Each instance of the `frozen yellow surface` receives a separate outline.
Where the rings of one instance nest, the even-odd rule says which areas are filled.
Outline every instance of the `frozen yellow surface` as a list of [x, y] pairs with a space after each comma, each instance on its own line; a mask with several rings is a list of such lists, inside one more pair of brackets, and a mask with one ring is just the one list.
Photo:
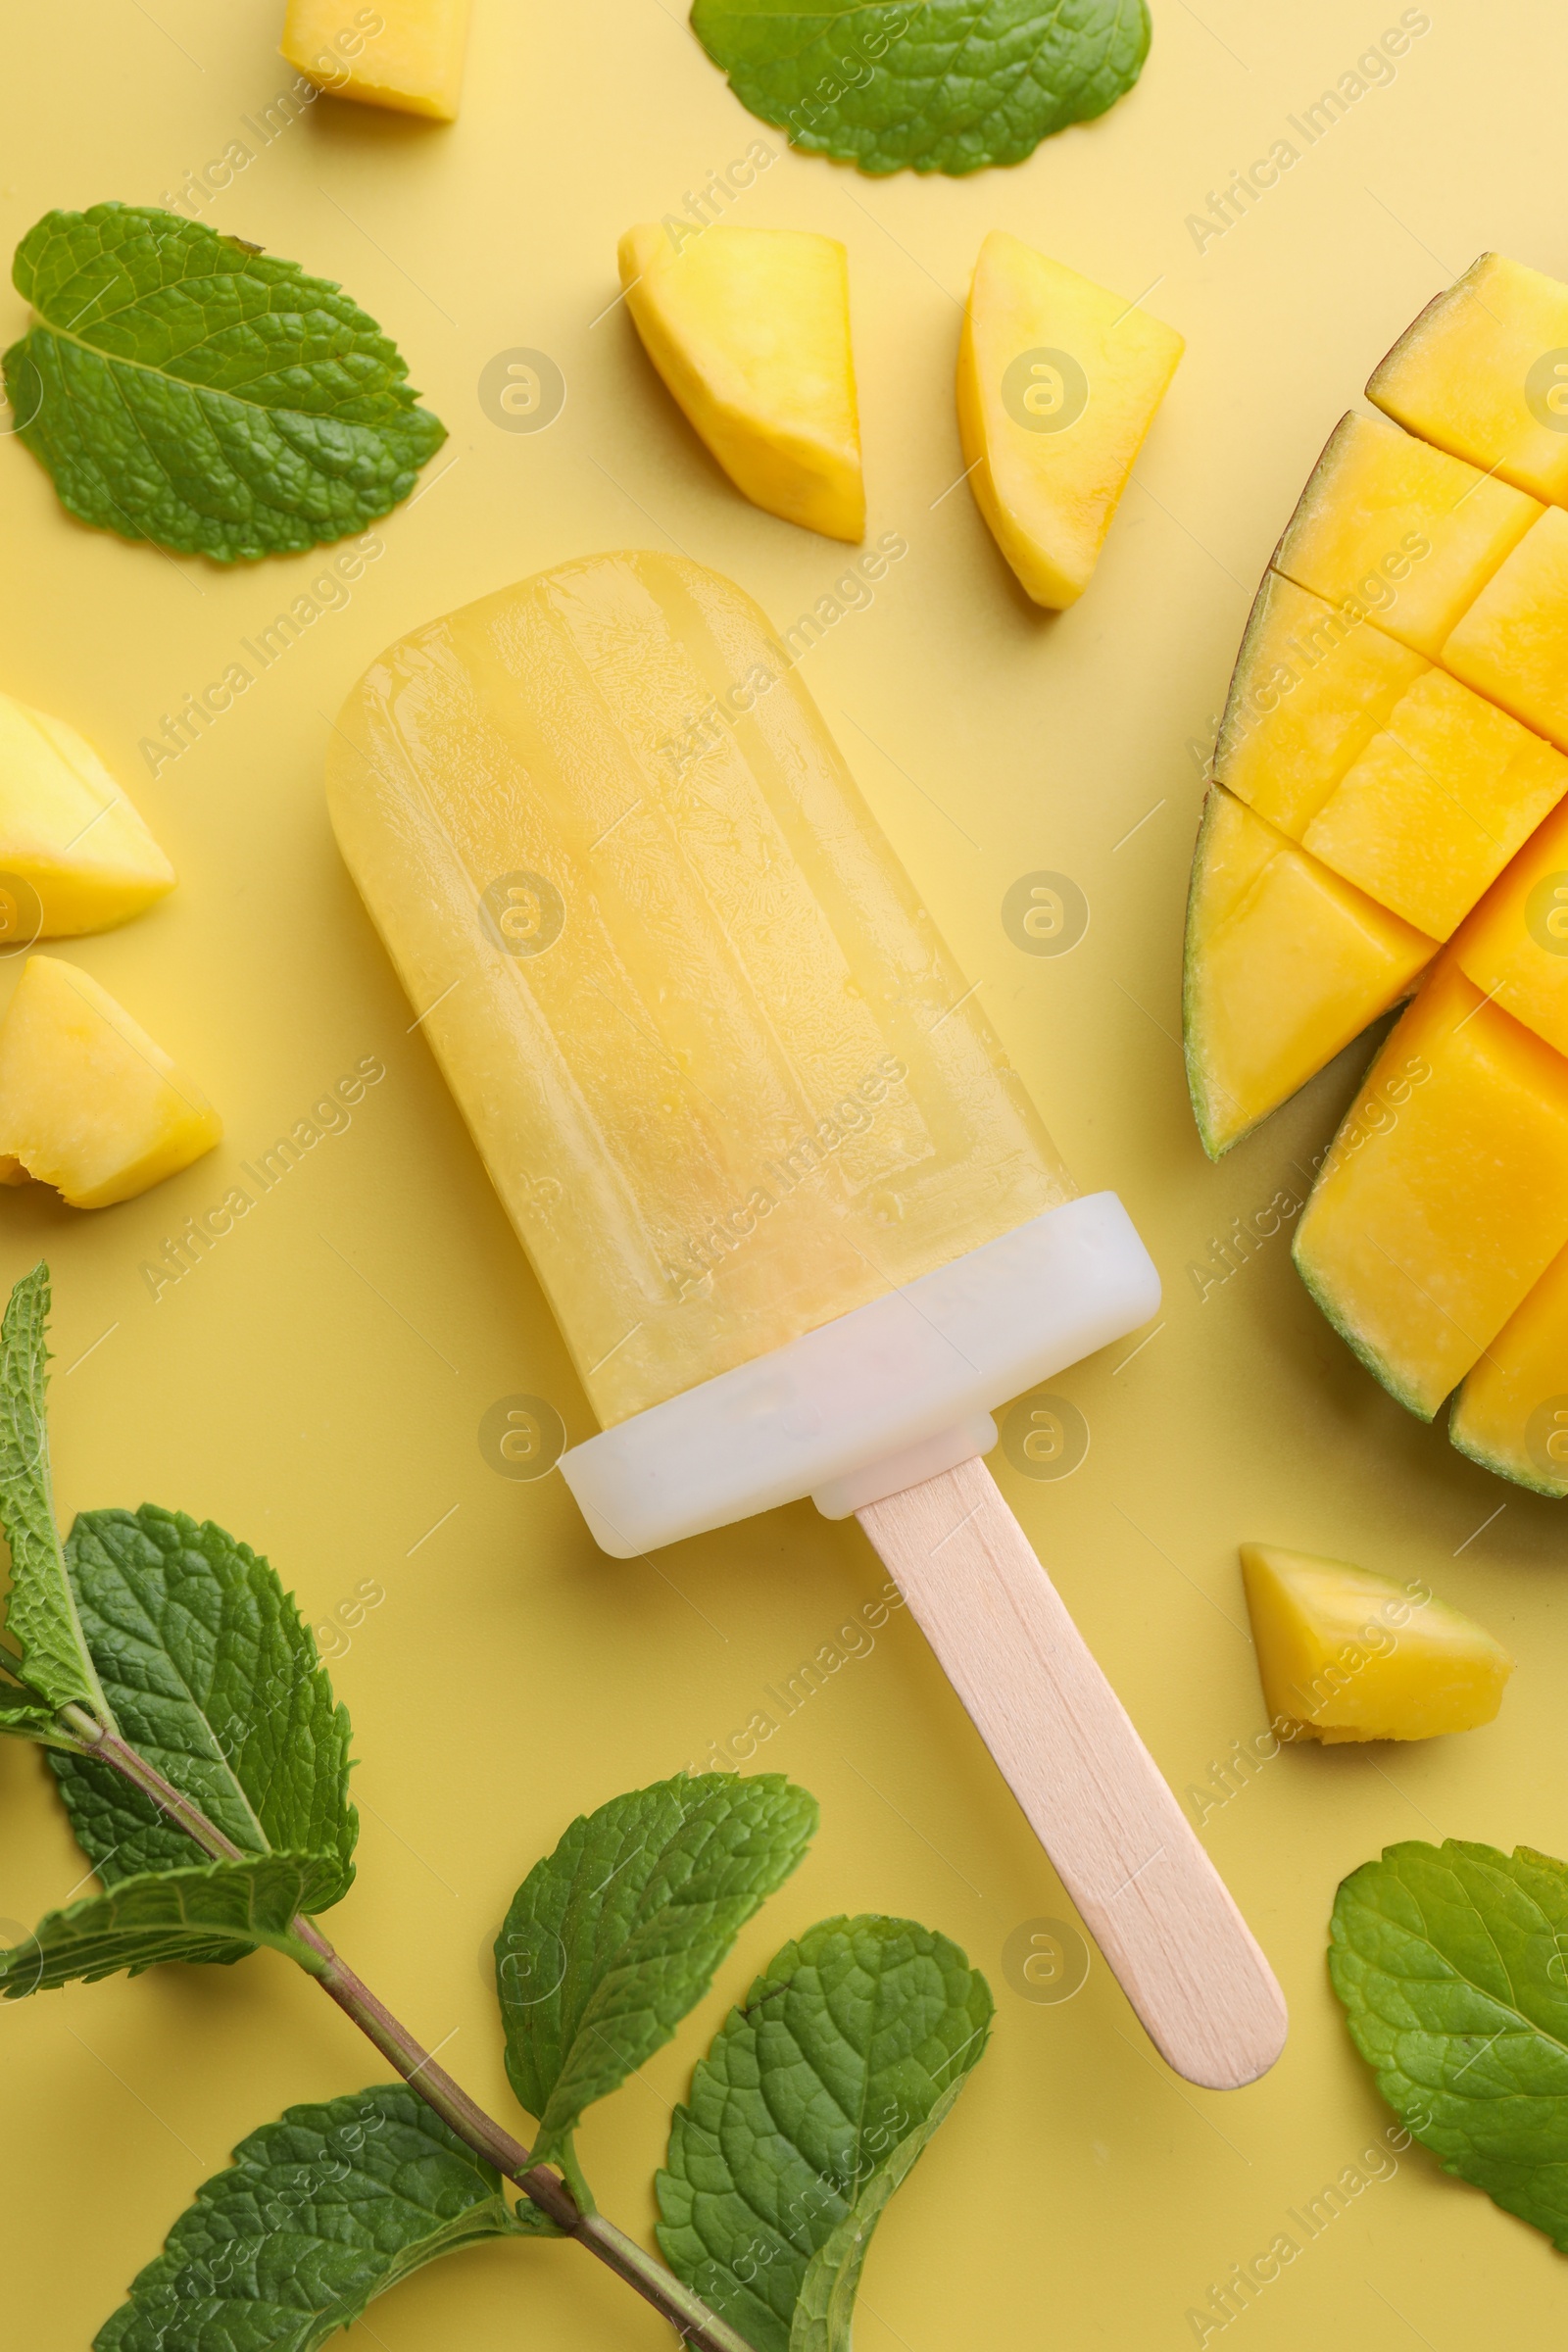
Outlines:
[[[0, 687], [74, 724], [122, 781], [181, 878], [148, 914], [68, 948], [222, 1105], [226, 1141], [150, 1194], [88, 1217], [35, 1187], [0, 1194], [0, 1273], [52, 1262], [60, 1507], [157, 1502], [212, 1517], [270, 1554], [318, 1626], [354, 1722], [361, 1875], [330, 1931], [367, 1979], [517, 2132], [480, 1958], [518, 1881], [578, 1810], [727, 1744], [763, 1708], [780, 1719], [756, 1755], [822, 1799], [822, 1833], [800, 1874], [749, 1928], [697, 2016], [579, 2135], [605, 2210], [646, 2239], [652, 2176], [696, 2052], [784, 1937], [836, 1911], [883, 1906], [956, 1936], [995, 1987], [996, 2044], [877, 2230], [855, 2352], [1194, 2352], [1189, 2313], [1353, 2163], [1367, 2182], [1207, 2352], [1458, 2352], [1561, 2339], [1565, 2260], [1414, 2147], [1399, 2156], [1324, 1976], [1325, 1932], [1337, 1882], [1391, 1841], [1453, 1836], [1568, 1854], [1563, 1503], [1504, 1486], [1389, 1399], [1325, 1327], [1289, 1261], [1293, 1214], [1371, 1047], [1358, 1046], [1214, 1167], [1192, 1125], [1178, 1041], [1183, 903], [1213, 724], [1269, 549], [1333, 423], [1422, 304], [1484, 248], [1568, 274], [1568, 224], [1553, 192], [1568, 92], [1559, 5], [1442, 11], [1315, 144], [1291, 127], [1403, 10], [1158, 6], [1148, 71], [1127, 102], [1010, 171], [871, 180], [803, 155], [745, 114], [678, 20], [645, 0], [474, 6], [462, 120], [450, 129], [323, 97], [263, 142], [279, 91], [281, 0], [13, 10], [0, 95], [3, 251], [50, 206], [160, 197], [240, 141], [254, 153], [200, 216], [340, 281], [393, 333], [452, 439], [345, 593], [330, 553], [220, 571], [74, 525], [32, 460], [0, 435]], [[781, 628], [817, 616], [800, 673], [1081, 1185], [1119, 1188], [1165, 1276], [1160, 1325], [1052, 1380], [1091, 1437], [1070, 1477], [1035, 1478], [999, 1447], [994, 1470], [1284, 1981], [1293, 2034], [1270, 2076], [1228, 2096], [1174, 2082], [1097, 1957], [1075, 1998], [1041, 2001], [1008, 1944], [1071, 1907], [905, 1611], [868, 1638], [859, 1612], [884, 1580], [859, 1531], [800, 1506], [633, 1563], [597, 1554], [560, 1479], [500, 1476], [478, 1434], [497, 1403], [538, 1397], [581, 1440], [597, 1425], [557, 1326], [330, 836], [320, 778], [342, 698], [389, 643], [534, 572], [627, 545], [684, 555], [738, 581]], [[201, 2182], [263, 2119], [383, 2077], [375, 2055], [297, 1971], [269, 1955], [230, 1970], [160, 1970], [0, 2008], [7, 2343], [81, 2352]], [[837, 238], [848, 248], [870, 512], [864, 549], [830, 546], [738, 498], [653, 376], [616, 296], [618, 235], [687, 205], [761, 138], [777, 157], [720, 218]], [[1135, 298], [1188, 339], [1085, 598], [1054, 618], [1027, 604], [962, 484], [953, 374], [974, 255], [997, 226]], [[1225, 1768], [1267, 1729], [1235, 1548], [1254, 1536], [1429, 1582], [1518, 1658], [1498, 1720], [1462, 1738], [1367, 1750], [1298, 1742], [1248, 1774]], [[572, 2248], [532, 2244], [455, 2256], [376, 2303], [340, 2352], [668, 2352], [670, 2330]], [[0, 1917], [31, 1924], [82, 1872], [39, 1759], [0, 1744]], [[156, 778], [138, 749], [316, 582], [319, 617]], [[1080, 886], [1091, 917], [1070, 953], [1045, 954], [1001, 911], [1018, 882], [1050, 872]], [[523, 349], [555, 359], [568, 396], [547, 430], [509, 430], [479, 383]], [[155, 1299], [141, 1268], [273, 1152], [270, 1190]], [[1299, 159], [1221, 234], [1206, 196], [1280, 138]], [[763, 1695], [826, 1650], [821, 1688], [790, 1714]], [[908, 548], [875, 579], [858, 568], [887, 531]]]

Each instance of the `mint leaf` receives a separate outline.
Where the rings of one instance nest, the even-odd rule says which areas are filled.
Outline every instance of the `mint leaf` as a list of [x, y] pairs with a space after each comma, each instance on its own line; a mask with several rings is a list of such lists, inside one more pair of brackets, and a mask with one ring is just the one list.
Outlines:
[[848, 2343], [851, 2311], [868, 2240], [889, 2198], [946, 2115], [985, 2047], [993, 2010], [989, 1987], [955, 1943], [916, 1923], [875, 1916], [826, 1920], [784, 1947], [728, 2018], [695, 2074], [690, 2103], [676, 2111], [665, 2169], [658, 2177], [661, 2245], [674, 2272], [761, 2352], [837, 2352]]
[[290, 1931], [294, 1914], [321, 1909], [323, 1885], [331, 1866], [311, 1857], [276, 1853], [122, 1879], [109, 1892], [84, 1898], [45, 1917], [24, 1943], [0, 1953], [0, 1995], [15, 2000], [75, 1981], [93, 1981], [123, 1970], [133, 1975], [167, 1961], [232, 1963], [260, 1944], [269, 1944], [314, 1970], [317, 1958]]
[[[247, 1853], [295, 1852], [331, 1861], [318, 1876], [318, 1909], [338, 1901], [351, 1884], [358, 1819], [347, 1797], [351, 1726], [318, 1658], [314, 1638], [269, 1562], [217, 1527], [148, 1504], [136, 1512], [101, 1510], [79, 1514], [65, 1548], [84, 1635], [122, 1737]], [[141, 1792], [94, 1756], [51, 1757], [78, 1841], [106, 1885], [132, 1874], [186, 1866], [193, 1856], [190, 1841]]]
[[446, 435], [437, 417], [416, 407], [404, 361], [373, 320], [335, 285], [240, 240], [159, 209], [103, 203], [83, 213], [50, 212], [21, 241], [13, 280], [38, 321], [4, 357], [5, 381], [19, 435], [49, 469], [64, 505], [83, 521], [125, 537], [224, 562], [301, 551], [365, 528], [402, 500]]
[[691, 21], [697, 36], [743, 105], [761, 120], [785, 129], [792, 144], [883, 175], [905, 168], [957, 175], [1025, 159], [1043, 139], [1071, 123], [1101, 115], [1137, 81], [1150, 46], [1151, 24], [1145, 0], [820, 0], [811, 8], [786, 0], [695, 0]]
[[19, 1649], [27, 1684], [52, 1710], [77, 1703], [106, 1724], [114, 1722], [93, 1667], [73, 1595], [55, 1521], [45, 1406], [50, 1284], [47, 1266], [40, 1262], [15, 1286], [0, 1325], [0, 1515], [13, 1556], [4, 1627]]
[[437, 2257], [483, 2239], [518, 2234], [499, 2177], [404, 2085], [380, 2085], [322, 2104], [294, 2107], [239, 2143], [230, 2169], [206, 2181], [170, 2233], [163, 2253], [136, 2278], [127, 2300], [95, 2336], [93, 2352], [313, 2352], [359, 2316], [372, 2299]]
[[1568, 1865], [1523, 1846], [1509, 1856], [1488, 1845], [1450, 1840], [1439, 1848], [1417, 1841], [1391, 1847], [1341, 1884], [1331, 1927], [1330, 1973], [1357, 2048], [1375, 2072], [1381, 2094], [1446, 2170], [1483, 2189], [1502, 2208], [1544, 2231], [1562, 2253], [1568, 2241]]
[[678, 1777], [616, 1798], [572, 1824], [554, 1852], [532, 1870], [512, 1903], [496, 1946], [508, 2076], [518, 2101], [541, 2124], [533, 2157], [540, 2162], [566, 2145], [586, 2106], [612, 2090], [665, 2041], [704, 1993], [743, 1925], [796, 1868], [817, 1824], [815, 1800], [777, 1775]]

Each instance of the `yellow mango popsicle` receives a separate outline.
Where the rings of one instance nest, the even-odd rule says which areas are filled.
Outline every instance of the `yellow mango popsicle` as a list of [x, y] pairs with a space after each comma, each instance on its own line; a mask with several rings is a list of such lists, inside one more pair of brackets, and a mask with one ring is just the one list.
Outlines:
[[590, 558], [503, 590], [411, 634], [374, 662], [348, 700], [329, 751], [328, 798], [340, 846], [557, 1316], [597, 1415], [608, 1427], [842, 1316], [1074, 1197], [1072, 1182], [760, 610], [725, 579], [682, 560], [637, 552]]

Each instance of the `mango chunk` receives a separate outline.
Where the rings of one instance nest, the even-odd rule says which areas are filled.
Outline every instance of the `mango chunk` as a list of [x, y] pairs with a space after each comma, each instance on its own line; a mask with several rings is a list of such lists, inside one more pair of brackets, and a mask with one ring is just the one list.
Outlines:
[[1209, 1157], [1218, 1158], [1411, 988], [1438, 946], [1346, 883], [1220, 787], [1205, 803], [1189, 902], [1184, 981], [1184, 1032], [1189, 1086], [1200, 1133]]
[[1266, 573], [1251, 610], [1227, 699], [1215, 755], [1214, 775], [1262, 816], [1298, 840], [1341, 777], [1389, 720], [1400, 699], [1431, 667], [1423, 658], [1365, 620], [1358, 620], [1273, 570]]
[[1054, 611], [1074, 603], [1090, 579], [1138, 453], [1185, 348], [1182, 336], [1142, 310], [1002, 231], [995, 231], [981, 245], [965, 315], [957, 372], [957, 413], [963, 453], [975, 501], [1009, 564], [1032, 601]]
[[1366, 387], [1369, 400], [1408, 430], [1545, 502], [1568, 502], [1568, 285], [1494, 254], [1483, 254], [1455, 283], [1433, 299], [1380, 365]]
[[1568, 1062], [1473, 988], [1450, 955], [1438, 967], [1386, 1042], [1330, 1150], [1297, 1231], [1293, 1254], [1307, 1287], [1343, 1338], [1398, 1400], [1426, 1421], [1478, 1359], [1568, 1239]]
[[1313, 1738], [1325, 1743], [1384, 1740], [1417, 1740], [1469, 1730], [1495, 1719], [1514, 1660], [1494, 1638], [1466, 1614], [1438, 1598], [1418, 1579], [1406, 1584], [1348, 1563], [1268, 1545], [1243, 1544], [1240, 1557], [1263, 1692], [1275, 1731], [1284, 1739]]
[[1453, 943], [1453, 954], [1461, 969], [1483, 993], [1564, 1055], [1568, 1055], [1568, 804], [1549, 816], [1472, 913]]
[[1446, 668], [1563, 749], [1568, 750], [1568, 513], [1554, 507], [1545, 512], [1506, 559], [1446, 640], [1441, 657]]
[[84, 739], [64, 722], [0, 693], [0, 944], [103, 930], [127, 920], [173, 887], [176, 874], [135, 808]]
[[1538, 501], [1379, 419], [1348, 415], [1334, 429], [1272, 559], [1276, 569], [1356, 618], [1371, 616], [1383, 630], [1434, 661], [1480, 591], [1543, 511]]
[[1448, 1425], [1451, 1444], [1483, 1466], [1549, 1497], [1568, 1495], [1568, 1251], [1555, 1258], [1469, 1374], [1454, 1400]]
[[1399, 700], [1387, 722], [1334, 788], [1300, 836], [1305, 848], [1379, 902], [1436, 939], [1446, 940], [1536, 827], [1568, 792], [1568, 761], [1547, 743], [1441, 670], [1432, 668]]
[[281, 49], [283, 57], [321, 90], [348, 100], [441, 121], [455, 121], [459, 111], [467, 32], [468, 0], [376, 0], [375, 7], [359, 6], [359, 0], [288, 0]]
[[19, 1184], [31, 1179], [54, 1186], [71, 1205], [89, 1209], [127, 1200], [187, 1165], [218, 1143], [223, 1130], [216, 1110], [166, 1054], [89, 974], [55, 957], [34, 955], [26, 962], [0, 1026], [0, 1183]]
[[662, 223], [633, 226], [621, 238], [617, 260], [628, 308], [651, 360], [700, 438], [742, 493], [765, 512], [836, 539], [858, 542], [864, 534], [865, 505], [850, 319], [847, 253], [842, 243], [816, 233], [715, 225], [678, 238]]

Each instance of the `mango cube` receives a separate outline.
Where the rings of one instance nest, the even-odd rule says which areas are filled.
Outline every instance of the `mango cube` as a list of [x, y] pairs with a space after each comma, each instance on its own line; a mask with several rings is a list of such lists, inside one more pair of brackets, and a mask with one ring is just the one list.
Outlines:
[[1404, 428], [1546, 502], [1568, 502], [1568, 285], [1496, 254], [1483, 254], [1458, 280], [1429, 304], [1376, 369], [1366, 388], [1369, 399]]
[[1282, 1738], [1312, 1738], [1326, 1743], [1382, 1740], [1418, 1740], [1476, 1728], [1494, 1719], [1514, 1661], [1493, 1636], [1467, 1615], [1438, 1598], [1418, 1580], [1408, 1584], [1343, 1562], [1267, 1545], [1243, 1544], [1239, 1551], [1263, 1692], [1274, 1728]]
[[319, 89], [347, 100], [442, 121], [455, 121], [459, 111], [467, 31], [468, 0], [377, 0], [373, 7], [359, 5], [359, 0], [288, 0], [280, 54]]
[[1469, 1374], [1454, 1400], [1449, 1421], [1450, 1443], [1485, 1467], [1542, 1494], [1558, 1498], [1568, 1494], [1568, 1251], [1555, 1258]]
[[1562, 748], [1568, 749], [1568, 513], [1554, 507], [1545, 512], [1512, 551], [1452, 630], [1442, 649], [1442, 662], [1452, 673]]
[[212, 1105], [163, 1051], [89, 974], [57, 958], [34, 955], [26, 962], [0, 1026], [0, 1183], [19, 1184], [31, 1179], [54, 1186], [74, 1207], [97, 1207], [127, 1200], [193, 1161], [220, 1141], [222, 1126]]
[[37, 936], [55, 937], [102, 930], [127, 920], [174, 886], [175, 872], [130, 802], [82, 737], [65, 723], [0, 693], [0, 945], [27, 944]]
[[978, 259], [965, 315], [957, 375], [957, 411], [963, 454], [973, 495], [999, 546], [1029, 597], [1050, 610], [1074, 603], [1091, 576], [1137, 455], [1185, 347], [1183, 337], [1139, 308], [1002, 231], [988, 234]]
[[1371, 616], [1383, 630], [1433, 661], [1486, 583], [1543, 511], [1538, 501], [1379, 419], [1348, 414], [1331, 436], [1274, 554], [1274, 565], [1298, 584], [1357, 617]]
[[1220, 787], [1205, 804], [1189, 903], [1184, 986], [1187, 1071], [1199, 1131], [1210, 1157], [1219, 1157], [1411, 988], [1438, 945], [1348, 884]]
[[1294, 1256], [1309, 1290], [1343, 1338], [1401, 1403], [1427, 1421], [1478, 1359], [1568, 1239], [1568, 1062], [1473, 988], [1450, 955], [1438, 968], [1385, 1043], [1328, 1154], [1296, 1233]]
[[1568, 808], [1565, 804], [1547, 818], [1476, 908], [1454, 941], [1453, 954], [1460, 967], [1482, 992], [1564, 1055], [1568, 1055]]
[[840, 242], [811, 232], [716, 226], [677, 234], [656, 221], [628, 229], [619, 243], [619, 269], [629, 310], [651, 360], [694, 428], [737, 487], [763, 511], [837, 539], [858, 542], [864, 534], [865, 507], [850, 322], [847, 251]]

